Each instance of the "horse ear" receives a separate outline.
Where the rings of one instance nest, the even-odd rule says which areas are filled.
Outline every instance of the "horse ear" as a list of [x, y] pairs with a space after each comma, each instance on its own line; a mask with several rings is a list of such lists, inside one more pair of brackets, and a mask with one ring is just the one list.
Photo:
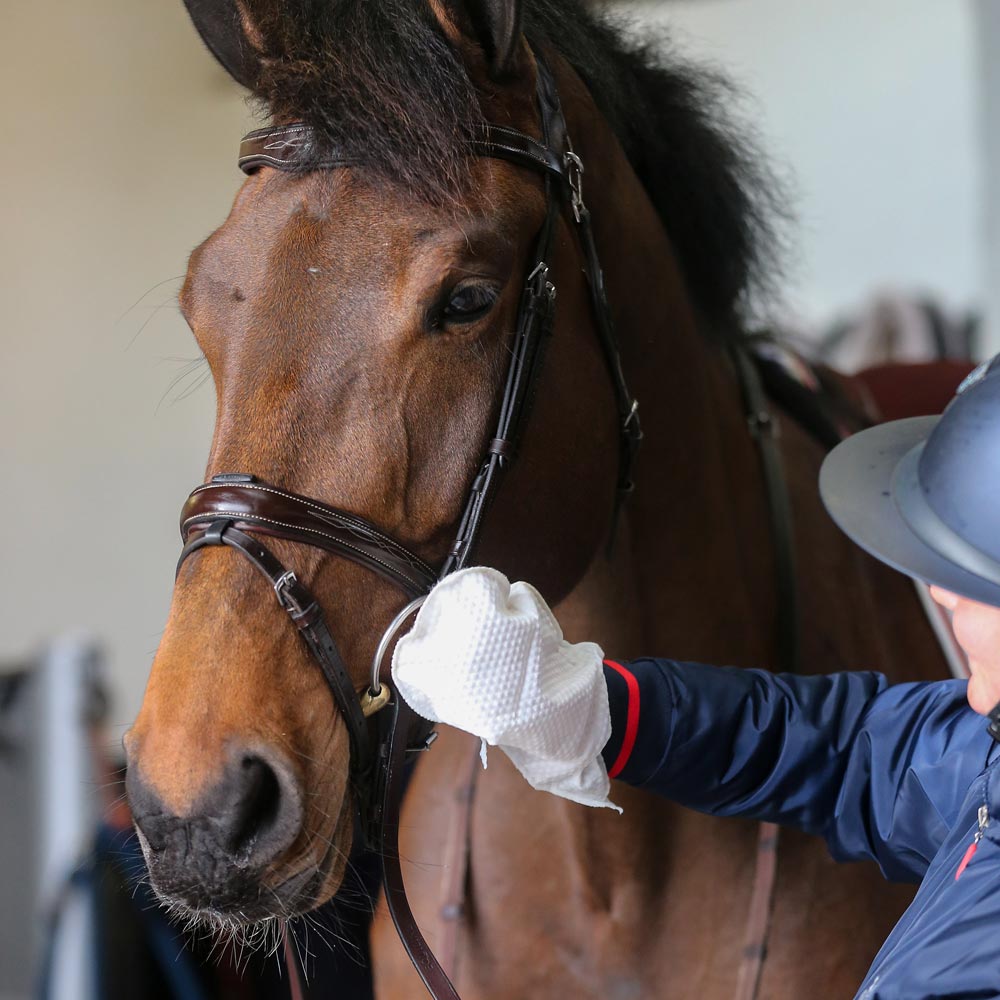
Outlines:
[[188, 12], [203, 41], [226, 71], [239, 83], [251, 90], [257, 81], [260, 70], [260, 54], [248, 38], [246, 17], [239, 0], [184, 0]]
[[[521, 0], [446, 0], [447, 12], [460, 32], [478, 44], [484, 53], [491, 75], [496, 78], [504, 77], [515, 69], [516, 58], [520, 50], [522, 4]], [[432, 6], [437, 6], [432, 0]]]

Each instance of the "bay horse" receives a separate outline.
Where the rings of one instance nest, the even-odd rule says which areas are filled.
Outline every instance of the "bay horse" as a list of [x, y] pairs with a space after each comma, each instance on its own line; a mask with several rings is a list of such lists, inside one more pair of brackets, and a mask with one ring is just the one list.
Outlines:
[[[626, 373], [642, 408], [646, 437], [632, 495], [615, 521], [619, 439], [611, 380], [595, 333], [580, 247], [565, 210], [556, 220], [549, 268], [558, 293], [554, 327], [523, 444], [487, 517], [476, 559], [536, 585], [552, 604], [569, 640], [595, 639], [613, 656], [661, 655], [748, 666], [774, 665], [777, 604], [765, 489], [728, 348], [742, 338], [740, 315], [768, 245], [767, 195], [746, 148], [721, 124], [707, 79], [632, 44], [578, 0], [187, 0], [198, 30], [225, 67], [252, 90], [276, 123], [306, 122], [318, 142], [313, 169], [257, 169], [240, 188], [227, 221], [193, 252], [179, 302], [214, 375], [218, 410], [207, 476], [239, 470], [366, 518], [433, 567], [443, 562], [496, 417], [524, 276], [547, 202], [537, 171], [468, 154], [469, 127], [482, 120], [538, 136], [537, 53], [552, 71], [583, 175]], [[414, 910], [431, 946], [454, 934], [453, 978], [464, 1000], [533, 1000], [566, 991], [589, 998], [733, 997], [755, 871], [756, 824], [705, 818], [628, 787], [613, 788], [623, 817], [534, 792], [495, 754], [469, 808], [463, 918], [446, 931], [441, 910], [455, 797], [468, 771], [468, 740], [447, 730], [415, 768], [399, 832]], [[183, 562], [139, 717], [127, 735], [128, 790], [155, 890], [190, 918], [231, 931], [306, 912], [333, 896], [343, 882], [353, 838], [348, 735], [320, 671], [253, 567], [230, 551], [207, 547]], [[874, 563], [841, 536], [822, 510], [815, 487], [822, 448], [782, 412], [776, 413], [793, 502], [806, 670], [881, 669], [894, 680], [943, 677], [944, 668], [909, 581]], [[850, 996], [911, 893], [884, 883], [872, 865], [836, 866], [819, 840], [782, 835], [769, 940], [757, 995], [772, 998]], [[363, 689], [374, 646], [406, 597], [368, 568], [280, 538], [272, 548], [318, 598], [357, 690]], [[378, 997], [413, 998], [423, 989], [381, 913], [371, 934]], [[339, 166], [323, 165], [323, 141], [338, 150]]]

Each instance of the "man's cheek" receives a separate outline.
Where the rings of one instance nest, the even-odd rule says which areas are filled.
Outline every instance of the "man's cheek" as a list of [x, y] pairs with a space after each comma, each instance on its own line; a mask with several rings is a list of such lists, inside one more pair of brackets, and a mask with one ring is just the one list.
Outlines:
[[973, 659], [970, 662], [971, 675], [967, 696], [970, 706], [977, 712], [984, 715], [988, 714], [1000, 701], [1000, 670], [996, 661], [992, 659], [987, 666], [981, 661]]
[[960, 606], [953, 616], [952, 626], [956, 638], [970, 659], [980, 660], [982, 656], [982, 629], [976, 615], [967, 606]]
[[967, 699], [970, 706], [973, 710], [980, 714], [984, 714], [989, 711], [989, 707], [984, 707], [985, 703], [985, 699], [981, 687], [979, 677], [974, 668], [969, 681], [967, 692]]
[[1000, 610], [980, 605], [970, 601], [962, 601], [956, 609], [953, 618], [953, 628], [957, 639], [970, 657], [992, 665], [992, 670], [1000, 672]]

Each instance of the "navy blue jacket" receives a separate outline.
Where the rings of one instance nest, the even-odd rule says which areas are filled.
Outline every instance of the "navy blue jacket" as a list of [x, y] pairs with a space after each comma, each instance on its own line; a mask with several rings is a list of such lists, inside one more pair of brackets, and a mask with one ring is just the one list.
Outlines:
[[[889, 686], [880, 674], [856, 673], [803, 677], [647, 659], [622, 664], [605, 661], [614, 733], [603, 753], [611, 776], [709, 814], [743, 816], [791, 826], [823, 837], [837, 860], [874, 859], [888, 879], [921, 882], [916, 898], [881, 948], [855, 1000], [908, 1000], [1000, 997], [1000, 760], [984, 720], [967, 706], [964, 680]], [[956, 871], [979, 834], [978, 847], [957, 881]]]

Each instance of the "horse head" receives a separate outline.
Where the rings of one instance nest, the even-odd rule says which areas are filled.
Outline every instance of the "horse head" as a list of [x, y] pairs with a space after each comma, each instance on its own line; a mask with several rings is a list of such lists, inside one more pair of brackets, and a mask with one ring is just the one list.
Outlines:
[[[189, 1], [195, 23], [219, 60], [266, 103], [276, 123], [307, 122], [316, 158], [291, 171], [260, 165], [241, 186], [227, 219], [191, 256], [180, 305], [213, 374], [218, 407], [207, 475], [240, 472], [363, 518], [434, 568], [444, 563], [496, 422], [526, 281], [552, 196], [540, 171], [500, 159], [469, 154], [468, 131], [485, 120], [540, 138], [537, 61], [522, 32], [519, 2], [330, 2], [329, 9], [297, 24], [288, 4]], [[265, 581], [231, 548], [205, 546], [184, 559], [139, 716], [126, 737], [129, 796], [155, 890], [181, 910], [230, 926], [307, 911], [338, 891], [352, 844], [354, 805], [348, 732], [320, 670]], [[616, 499], [619, 441], [614, 390], [594, 326], [581, 246], [566, 205], [554, 220], [549, 264], [558, 295], [554, 331], [522, 446], [487, 519], [477, 558], [535, 583], [552, 603], [570, 591], [606, 540]], [[408, 595], [369, 568], [317, 547], [279, 538], [267, 546], [314, 594], [357, 692], [364, 690], [374, 646]], [[567, 66], [558, 64], [559, 82], [586, 93]]]

